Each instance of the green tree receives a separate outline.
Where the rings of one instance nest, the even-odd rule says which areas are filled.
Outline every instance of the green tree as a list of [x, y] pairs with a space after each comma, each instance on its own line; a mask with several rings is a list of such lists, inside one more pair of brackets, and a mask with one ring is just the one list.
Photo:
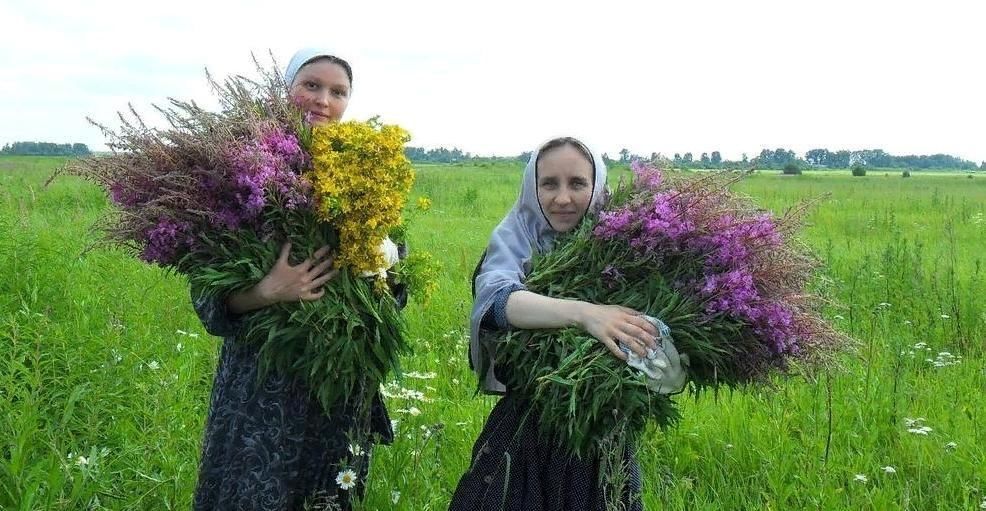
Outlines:
[[805, 155], [805, 159], [810, 165], [821, 166], [830, 166], [829, 162], [831, 153], [826, 149], [813, 149], [808, 151]]

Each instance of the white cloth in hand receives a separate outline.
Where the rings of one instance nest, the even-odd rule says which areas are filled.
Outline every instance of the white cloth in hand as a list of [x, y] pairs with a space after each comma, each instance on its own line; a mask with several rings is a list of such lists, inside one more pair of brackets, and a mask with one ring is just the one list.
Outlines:
[[388, 237], [385, 237], [378, 247], [378, 252], [382, 255], [385, 265], [375, 271], [366, 271], [361, 274], [362, 277], [368, 277], [377, 275], [381, 278], [386, 278], [386, 272], [399, 261], [399, 253], [397, 245]]
[[647, 358], [641, 357], [632, 351], [621, 341], [620, 347], [627, 355], [627, 364], [636, 369], [647, 379], [647, 386], [652, 391], [663, 394], [673, 394], [683, 391], [687, 378], [686, 368], [688, 364], [688, 355], [679, 354], [673, 343], [669, 328], [659, 319], [649, 316], [643, 316], [659, 330], [659, 344], [657, 349], [647, 349]]

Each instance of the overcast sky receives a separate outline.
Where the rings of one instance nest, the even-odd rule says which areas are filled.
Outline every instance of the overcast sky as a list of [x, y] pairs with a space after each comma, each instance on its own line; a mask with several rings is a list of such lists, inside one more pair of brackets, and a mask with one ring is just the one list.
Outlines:
[[299, 46], [325, 46], [353, 63], [355, 78], [348, 119], [377, 115], [410, 129], [414, 146], [455, 146], [475, 154], [515, 155], [557, 135], [573, 134], [613, 156], [624, 146], [636, 153], [721, 152], [726, 159], [781, 146], [802, 153], [810, 148], [849, 149], [880, 148], [894, 154], [946, 153], [979, 162], [986, 159], [986, 10], [975, 1], [698, 1], [646, 2], [611, 0], [589, 3], [497, 0], [486, 2], [420, 0], [388, 3], [365, 1], [222, 2], [174, 0], [168, 2], [5, 0], [0, 6], [0, 144], [20, 140], [88, 143], [91, 148], [103, 148], [101, 134], [84, 120], [86, 116], [111, 124], [128, 102], [144, 113], [170, 96], [212, 104], [203, 69], [218, 75], [252, 72], [250, 52], [273, 52], [283, 65]]

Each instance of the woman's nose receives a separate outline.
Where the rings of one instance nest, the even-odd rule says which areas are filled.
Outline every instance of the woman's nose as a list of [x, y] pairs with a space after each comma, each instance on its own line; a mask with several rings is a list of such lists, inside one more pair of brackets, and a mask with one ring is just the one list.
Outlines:
[[562, 188], [556, 196], [555, 202], [561, 204], [567, 204], [571, 202], [571, 194], [569, 190]]

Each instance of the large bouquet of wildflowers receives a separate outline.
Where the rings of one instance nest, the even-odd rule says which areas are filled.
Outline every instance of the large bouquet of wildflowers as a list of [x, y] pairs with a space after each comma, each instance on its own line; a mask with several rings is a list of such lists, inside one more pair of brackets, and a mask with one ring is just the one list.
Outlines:
[[165, 129], [149, 128], [134, 111], [132, 120], [121, 115], [122, 126], [118, 132], [102, 127], [113, 154], [77, 160], [68, 169], [105, 187], [115, 207], [105, 227], [108, 240], [132, 249], [142, 259], [187, 276], [196, 294], [220, 299], [255, 286], [273, 266], [284, 243], [291, 242], [290, 262], [295, 265], [326, 244], [334, 248], [339, 275], [326, 285], [321, 300], [277, 304], [243, 315], [241, 330], [243, 340], [259, 344], [262, 370], [274, 368], [307, 381], [327, 412], [350, 397], [374, 391], [398, 365], [399, 356], [408, 350], [394, 290], [416, 277], [398, 256], [403, 240], [402, 212], [415, 175], [402, 149], [409, 137], [403, 129], [370, 121], [311, 125], [287, 99], [287, 89], [279, 74], [259, 67], [263, 79], [229, 78], [221, 85], [209, 78], [222, 104], [219, 112], [206, 111], [193, 103], [171, 100], [170, 107], [158, 109], [170, 125]]
[[[596, 217], [588, 217], [578, 229], [559, 238], [551, 251], [535, 257], [525, 285], [533, 292], [596, 303], [624, 305], [660, 319], [668, 326], [676, 348], [689, 358], [688, 374], [695, 390], [737, 385], [763, 379], [772, 371], [789, 367], [793, 361], [815, 361], [843, 339], [818, 314], [819, 299], [808, 291], [816, 261], [793, 236], [805, 208], [796, 208], [781, 216], [772, 216], [728, 188], [737, 178], [723, 172], [698, 176], [663, 172], [646, 164], [633, 163], [634, 179], [619, 184]], [[643, 374], [612, 356], [606, 348], [578, 328], [557, 331], [512, 330], [498, 346], [497, 364], [509, 368], [504, 384], [530, 400], [546, 433], [555, 434], [573, 453], [598, 455], [614, 449], [614, 440], [632, 440], [650, 419], [665, 427], [679, 417], [672, 399], [651, 390]]]

